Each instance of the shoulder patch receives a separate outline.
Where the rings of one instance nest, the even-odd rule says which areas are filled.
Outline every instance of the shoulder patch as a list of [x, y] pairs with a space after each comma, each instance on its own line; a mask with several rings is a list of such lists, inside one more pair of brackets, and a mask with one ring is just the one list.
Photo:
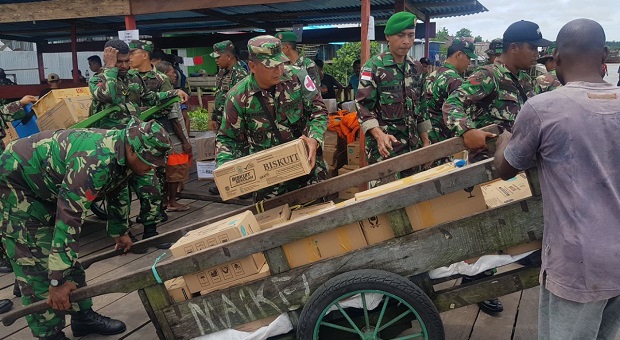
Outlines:
[[305, 78], [304, 79], [304, 86], [307, 90], [311, 91], [315, 91], [316, 89], [316, 87], [313, 80], [311, 79], [309, 75], [306, 74]]
[[361, 80], [371, 81], [372, 77], [371, 69], [364, 68], [361, 73]]

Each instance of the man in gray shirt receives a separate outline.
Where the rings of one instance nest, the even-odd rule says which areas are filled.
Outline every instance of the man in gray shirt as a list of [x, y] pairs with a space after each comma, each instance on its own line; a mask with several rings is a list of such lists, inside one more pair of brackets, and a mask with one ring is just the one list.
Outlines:
[[557, 76], [565, 87], [530, 98], [521, 109], [514, 124], [513, 135], [503, 134], [498, 141], [495, 163], [503, 179], [511, 178], [519, 171], [535, 165], [538, 167], [543, 201], [544, 224], [539, 315], [539, 339], [614, 339], [620, 327], [620, 138], [620, 89], [604, 81], [599, 71], [608, 53], [603, 27], [590, 19], [576, 19], [567, 24], [559, 31], [554, 59], [557, 63]]

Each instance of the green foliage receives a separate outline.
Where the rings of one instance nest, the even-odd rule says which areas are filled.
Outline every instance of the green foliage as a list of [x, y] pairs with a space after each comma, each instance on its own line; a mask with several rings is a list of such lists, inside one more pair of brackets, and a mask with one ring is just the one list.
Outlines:
[[208, 124], [210, 117], [210, 113], [204, 108], [198, 108], [195, 110], [187, 112], [190, 118], [190, 127], [192, 131], [209, 131]]
[[475, 37], [474, 42], [482, 42], [482, 37], [479, 35]]
[[430, 39], [433, 41], [441, 41], [443, 42], [448, 41], [449, 37], [449, 33], [447, 28], [446, 27], [442, 27], [436, 34], [436, 38]]
[[466, 28], [461, 28], [455, 35], [455, 37], [458, 38], [471, 37], [472, 35], [472, 31]]
[[[332, 63], [325, 63], [324, 68], [325, 73], [331, 74], [333, 76], [344, 86], [348, 85], [348, 81], [353, 72], [352, 65], [355, 60], [360, 59], [361, 53], [361, 42], [355, 43], [345, 43], [337, 52], [337, 57], [332, 60]], [[371, 42], [370, 47], [370, 55], [373, 56], [379, 53], [380, 49], [378, 42]]]
[[610, 49], [615, 50], [620, 50], [620, 41], [607, 41], [606, 44]]

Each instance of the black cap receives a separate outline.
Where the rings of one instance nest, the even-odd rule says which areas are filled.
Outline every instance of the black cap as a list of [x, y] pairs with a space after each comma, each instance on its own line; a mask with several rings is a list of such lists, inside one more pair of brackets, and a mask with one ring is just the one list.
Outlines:
[[429, 65], [431, 64], [429, 59], [425, 57], [421, 58], [419, 60], [420, 63]]
[[507, 44], [521, 42], [526, 42], [534, 46], [541, 47], [545, 47], [551, 45], [552, 42], [548, 40], [542, 38], [542, 35], [539, 26], [533, 22], [521, 20], [512, 24], [508, 27], [504, 33], [503, 38], [504, 43]]

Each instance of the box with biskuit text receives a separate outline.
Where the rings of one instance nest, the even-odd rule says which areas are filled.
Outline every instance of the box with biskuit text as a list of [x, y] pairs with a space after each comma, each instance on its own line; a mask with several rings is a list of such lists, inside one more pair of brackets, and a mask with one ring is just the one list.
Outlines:
[[87, 119], [89, 115], [89, 111], [92, 100], [90, 96], [79, 96], [77, 97], [73, 97], [63, 98], [53, 107], [41, 115], [37, 115], [37, 123], [41, 131], [50, 130], [64, 129], [72, 127], [75, 124]]
[[223, 164], [214, 171], [214, 179], [223, 200], [227, 200], [244, 194], [254, 192], [267, 187], [309, 174], [312, 169], [308, 160], [308, 153], [304, 142], [300, 139], [295, 140]]
[[65, 98], [86, 97], [90, 99], [91, 95], [90, 91], [88, 87], [80, 87], [78, 88], [74, 88], [56, 89], [52, 90], [38, 100], [32, 107], [38, 117], [42, 116], [54, 107]]

